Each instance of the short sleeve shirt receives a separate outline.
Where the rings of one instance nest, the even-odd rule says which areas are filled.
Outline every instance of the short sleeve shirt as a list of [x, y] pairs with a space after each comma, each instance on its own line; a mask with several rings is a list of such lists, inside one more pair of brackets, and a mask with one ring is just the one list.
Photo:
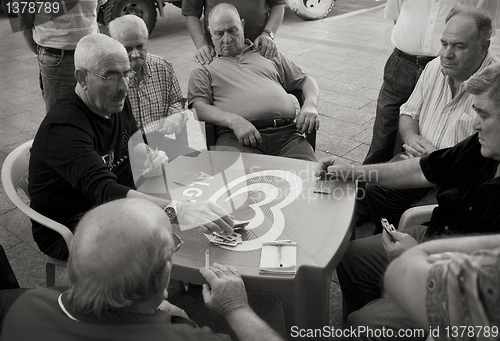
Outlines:
[[453, 147], [439, 150], [421, 158], [420, 165], [424, 175], [428, 181], [440, 186], [437, 195], [438, 206], [433, 213], [425, 236], [440, 235], [482, 233], [500, 233], [500, 178], [494, 178], [499, 162], [495, 160], [483, 157], [481, 153], [481, 146], [478, 140], [478, 134], [474, 134]]

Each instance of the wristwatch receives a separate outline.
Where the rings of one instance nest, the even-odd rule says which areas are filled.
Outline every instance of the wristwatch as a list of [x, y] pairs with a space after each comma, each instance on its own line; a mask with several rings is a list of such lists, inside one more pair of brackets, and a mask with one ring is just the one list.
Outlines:
[[273, 41], [274, 41], [275, 36], [273, 32], [270, 30], [266, 28], [265, 29], [264, 27], [263, 32], [269, 33], [268, 34]]
[[164, 208], [164, 212], [166, 213], [169, 218], [171, 223], [173, 224], [177, 224], [178, 223], [177, 214], [177, 209], [178, 201], [176, 200], [171, 200], [169, 204]]

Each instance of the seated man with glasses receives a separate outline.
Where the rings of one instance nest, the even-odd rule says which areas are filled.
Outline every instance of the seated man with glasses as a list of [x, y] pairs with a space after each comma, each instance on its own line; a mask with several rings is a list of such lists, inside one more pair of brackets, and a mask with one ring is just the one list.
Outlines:
[[[114, 340], [126, 341], [131, 340], [163, 341], [168, 340], [230, 340], [229, 335], [215, 334], [207, 327], [200, 328], [190, 320], [183, 310], [166, 301], [168, 294], [167, 290], [172, 266], [172, 255], [176, 248], [169, 219], [161, 209], [147, 200], [139, 199], [121, 199], [100, 206], [88, 212], [80, 221], [73, 240], [68, 265], [68, 276], [71, 283], [70, 290], [62, 293], [50, 288], [35, 289], [27, 292], [12, 306], [5, 320], [2, 335], [2, 340]], [[203, 296], [206, 306], [223, 316], [240, 340], [283, 340], [267, 323], [260, 319], [249, 306], [244, 284], [237, 269], [216, 264], [199, 270], [208, 283], [203, 286]]]
[[[131, 168], [147, 168], [142, 172], [144, 176], [162, 175], [167, 158], [164, 152], [152, 150], [141, 141], [134, 141], [138, 128], [127, 97], [127, 79], [133, 75], [125, 48], [116, 40], [101, 34], [92, 34], [80, 40], [75, 51], [75, 75], [78, 82], [74, 93], [70, 93], [52, 107], [40, 126], [33, 143], [29, 167], [29, 194], [31, 198], [31, 207], [41, 214], [69, 227], [73, 231], [81, 215], [93, 207], [115, 199], [140, 197], [148, 199], [165, 210], [172, 220], [187, 227], [197, 227], [207, 232], [212, 230], [232, 232], [233, 221], [222, 208], [211, 202], [188, 203], [158, 198], [141, 193], [136, 190]], [[54, 258], [65, 260], [68, 256], [68, 249], [64, 240], [59, 234], [33, 221], [33, 236], [41, 251]]]

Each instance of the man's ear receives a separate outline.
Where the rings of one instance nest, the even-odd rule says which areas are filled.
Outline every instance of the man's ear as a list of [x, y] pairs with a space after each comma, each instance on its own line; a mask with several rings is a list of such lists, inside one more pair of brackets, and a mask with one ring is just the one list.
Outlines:
[[241, 27], [244, 28], [245, 22], [244, 18], [243, 20], [242, 18], [240, 22], [241, 22]]
[[488, 53], [488, 49], [489, 49], [491, 43], [490, 39], [486, 39], [482, 42], [481, 51], [482, 52], [484, 56], [485, 55]]
[[86, 89], [87, 85], [87, 81], [86, 80], [87, 76], [87, 72], [85, 70], [77, 69], [75, 71], [75, 77], [77, 81], [83, 89]]

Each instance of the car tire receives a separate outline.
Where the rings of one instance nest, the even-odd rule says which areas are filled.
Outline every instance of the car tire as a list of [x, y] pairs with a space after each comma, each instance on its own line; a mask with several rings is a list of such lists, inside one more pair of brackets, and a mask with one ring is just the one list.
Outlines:
[[151, 34], [156, 23], [157, 14], [154, 0], [108, 0], [103, 7], [103, 18], [106, 25], [115, 18], [128, 14], [134, 14], [143, 19], [148, 29], [149, 34]]
[[304, 20], [318, 20], [326, 17], [333, 7], [335, 0], [288, 0], [289, 6], [298, 17]]

